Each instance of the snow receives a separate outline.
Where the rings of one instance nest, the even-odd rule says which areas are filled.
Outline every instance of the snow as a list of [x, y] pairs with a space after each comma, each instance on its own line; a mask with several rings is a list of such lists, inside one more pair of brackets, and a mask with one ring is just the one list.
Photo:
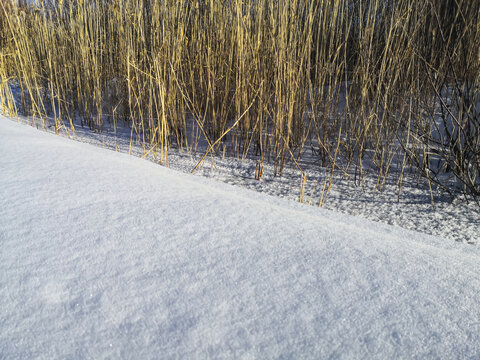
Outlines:
[[480, 358], [480, 247], [470, 245], [329, 211], [172, 170], [145, 160], [56, 136], [1, 117], [0, 127], [0, 359], [93, 358], [303, 358]]

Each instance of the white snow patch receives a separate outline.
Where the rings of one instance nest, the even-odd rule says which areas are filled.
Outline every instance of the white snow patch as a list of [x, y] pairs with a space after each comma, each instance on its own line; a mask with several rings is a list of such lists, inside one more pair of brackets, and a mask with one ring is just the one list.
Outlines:
[[137, 158], [61, 138], [5, 119], [0, 120], [0, 357], [8, 359], [27, 358], [228, 358], [473, 358], [480, 358], [480, 248], [328, 211], [241, 189], [207, 179], [186, 175]]

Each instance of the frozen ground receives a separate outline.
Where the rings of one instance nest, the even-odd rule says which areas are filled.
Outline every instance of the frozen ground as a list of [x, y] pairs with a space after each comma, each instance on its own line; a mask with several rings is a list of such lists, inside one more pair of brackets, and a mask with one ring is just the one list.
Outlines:
[[55, 136], [6, 119], [0, 120], [0, 359], [163, 358], [434, 358], [480, 358], [480, 248], [289, 201], [171, 170], [137, 158]]
[[[437, 235], [449, 240], [477, 244], [480, 239], [480, 207], [472, 201], [467, 202], [464, 198], [451, 199], [434, 191], [435, 206], [432, 206], [430, 190], [427, 183], [415, 176], [407, 174], [403, 182], [401, 197], [399, 199], [397, 182], [389, 178], [382, 192], [375, 192], [376, 178], [367, 176], [364, 186], [354, 185], [353, 177], [347, 178], [342, 173], [336, 173], [331, 191], [327, 195], [324, 208], [338, 212], [355, 216], [433, 235]], [[282, 177], [274, 177], [273, 166], [265, 162], [264, 175], [261, 182], [254, 179], [256, 164], [256, 159], [238, 159], [219, 155], [213, 158], [208, 157], [201, 168], [195, 174], [271, 195], [298, 201], [300, 191], [301, 173], [292, 165], [287, 167]], [[91, 132], [88, 128], [76, 127], [75, 140], [121, 152], [128, 153], [130, 146], [130, 130], [119, 125], [115, 135], [112, 124], [105, 123], [106, 131], [100, 134]], [[305, 201], [317, 207], [321, 197], [323, 185], [331, 174], [314, 163], [316, 159], [307, 152], [301, 165], [307, 175], [307, 181], [305, 189]], [[171, 150], [169, 154], [169, 165], [173, 169], [188, 173], [194, 168], [205, 149], [199, 151], [196, 157], [178, 150]], [[144, 156], [144, 149], [137, 143], [130, 149], [133, 154], [140, 157]], [[146, 158], [152, 161], [158, 161], [151, 151]], [[18, 121], [31, 124], [31, 119], [20, 117]], [[63, 131], [61, 135], [73, 138], [72, 134]], [[50, 127], [48, 131], [52, 132], [54, 128]], [[40, 123], [37, 119], [37, 128]]]

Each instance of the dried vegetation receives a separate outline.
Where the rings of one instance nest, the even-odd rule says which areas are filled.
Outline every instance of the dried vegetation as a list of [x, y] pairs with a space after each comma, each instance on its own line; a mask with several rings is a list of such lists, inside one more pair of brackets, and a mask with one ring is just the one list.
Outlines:
[[[162, 0], [107, 0], [99, 1], [75, 0], [41, 1], [28, 5], [9, 0], [2, 0], [0, 8], [0, 96], [3, 111], [13, 113], [19, 109], [44, 126], [53, 124], [56, 132], [74, 132], [78, 120], [95, 131], [102, 131], [105, 122], [123, 121], [130, 126], [132, 139], [139, 140], [146, 152], [155, 151], [161, 163], [168, 163], [168, 150], [173, 145], [195, 153], [200, 143], [206, 143], [208, 152], [218, 153], [226, 150], [234, 156], [258, 156], [256, 178], [261, 179], [264, 160], [274, 162], [276, 175], [280, 175], [286, 163], [291, 162], [301, 170], [300, 160], [307, 151], [312, 151], [320, 166], [350, 174], [360, 185], [367, 173], [376, 177], [379, 191], [390, 173], [398, 179], [399, 195], [404, 174], [408, 171], [426, 179], [430, 185], [452, 194], [460, 192], [479, 198], [480, 191], [480, 2], [468, 0], [224, 0]], [[14, 102], [10, 86], [19, 87], [20, 98]], [[323, 188], [328, 190], [331, 183], [324, 182]], [[302, 186], [307, 181], [302, 171]]]

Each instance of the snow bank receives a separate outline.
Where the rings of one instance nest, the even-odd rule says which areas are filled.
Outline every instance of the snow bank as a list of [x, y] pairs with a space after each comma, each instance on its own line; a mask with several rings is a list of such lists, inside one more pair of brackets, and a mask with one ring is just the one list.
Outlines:
[[0, 358], [20, 358], [271, 358], [480, 358], [480, 248], [436, 238], [267, 196], [169, 170], [147, 161], [54, 136], [8, 120], [0, 120]]

